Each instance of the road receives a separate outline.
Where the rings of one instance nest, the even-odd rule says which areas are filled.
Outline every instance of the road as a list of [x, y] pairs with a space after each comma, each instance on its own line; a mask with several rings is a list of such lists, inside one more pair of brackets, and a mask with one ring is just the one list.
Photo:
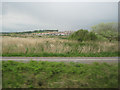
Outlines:
[[118, 63], [118, 57], [1, 57], [0, 60], [5, 61], [9, 61], [9, 60], [21, 62], [29, 62], [30, 60], [39, 61], [46, 61], [55, 62], [53, 61], [58, 62], [73, 62], [88, 63], [99, 62], [114, 63]]

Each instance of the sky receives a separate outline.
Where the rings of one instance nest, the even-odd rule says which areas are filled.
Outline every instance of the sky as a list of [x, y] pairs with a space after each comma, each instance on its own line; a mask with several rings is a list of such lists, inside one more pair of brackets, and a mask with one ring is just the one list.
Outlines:
[[34, 30], [45, 29], [57, 29], [60, 31], [67, 31], [71, 30], [75, 31], [81, 29], [86, 29], [90, 30], [91, 28], [91, 26], [104, 22], [104, 23], [111, 22], [117, 22], [118, 20], [118, 3], [116, 2], [9, 2], [5, 1], [7, 2], [2, 2], [2, 13], [0, 13], [0, 20], [2, 17], [2, 24], [0, 27], [2, 26], [2, 31], [5, 32], [17, 32]]

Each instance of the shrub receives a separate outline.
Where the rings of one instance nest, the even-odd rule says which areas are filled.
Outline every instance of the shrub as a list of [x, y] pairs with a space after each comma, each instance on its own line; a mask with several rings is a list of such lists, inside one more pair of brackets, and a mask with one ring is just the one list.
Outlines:
[[100, 24], [92, 26], [92, 31], [106, 38], [111, 42], [113, 40], [118, 40], [118, 24], [116, 23], [100, 23]]
[[75, 32], [71, 35], [70, 36], [69, 38], [71, 39], [81, 41], [79, 42], [85, 41], [96, 40], [97, 38], [96, 34], [94, 32], [90, 32], [87, 30], [79, 29], [81, 30], [79, 30]]

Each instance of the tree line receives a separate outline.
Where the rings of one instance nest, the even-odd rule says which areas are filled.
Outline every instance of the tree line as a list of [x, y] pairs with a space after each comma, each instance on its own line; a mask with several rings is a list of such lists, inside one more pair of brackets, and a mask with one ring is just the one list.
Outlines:
[[95, 25], [91, 27], [92, 29], [90, 31], [81, 29], [75, 32], [69, 36], [69, 39], [81, 41], [81, 42], [84, 41], [93, 41], [102, 39], [106, 39], [110, 41], [110, 42], [114, 40], [120, 40], [119, 38], [118, 29], [118, 24], [116, 23], [101, 23], [96, 25]]

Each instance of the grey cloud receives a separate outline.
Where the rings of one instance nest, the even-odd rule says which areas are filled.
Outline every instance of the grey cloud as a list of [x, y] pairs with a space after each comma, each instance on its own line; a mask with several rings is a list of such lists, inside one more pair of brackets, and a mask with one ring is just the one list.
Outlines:
[[[26, 20], [31, 20], [29, 21], [33, 23], [28, 23], [24, 20], [20, 21], [20, 23], [14, 20], [13, 25], [14, 23], [13, 27], [14, 25], [13, 29], [11, 24], [11, 28], [7, 27], [7, 25], [8, 24], [4, 23], [4, 31], [11, 31], [9, 30], [16, 31], [23, 31], [27, 29], [31, 30], [38, 29], [50, 29], [69, 30], [77, 30], [81, 28], [90, 29], [90, 26], [93, 25], [103, 22], [117, 22], [117, 14], [118, 16], [117, 10], [118, 8], [117, 3], [109, 2], [108, 3], [104, 2], [99, 3], [91, 2], [85, 2], [87, 3], [79, 2], [75, 3], [75, 2], [70, 3], [66, 2], [51, 2], [53, 3], [43, 2], [36, 3], [30, 2], [32, 3], [26, 2], [15, 2], [17, 3], [11, 2], [13, 3], [3, 3], [3, 16], [11, 15], [8, 13], [13, 13], [13, 17], [14, 15], [18, 15], [20, 14], [22, 16], [18, 16], [21, 18], [25, 16], [23, 15], [30, 17]], [[18, 23], [16, 26], [15, 28], [15, 25], [17, 23]], [[5, 16], [3, 19], [6, 18]], [[13, 20], [9, 21], [10, 22]]]

